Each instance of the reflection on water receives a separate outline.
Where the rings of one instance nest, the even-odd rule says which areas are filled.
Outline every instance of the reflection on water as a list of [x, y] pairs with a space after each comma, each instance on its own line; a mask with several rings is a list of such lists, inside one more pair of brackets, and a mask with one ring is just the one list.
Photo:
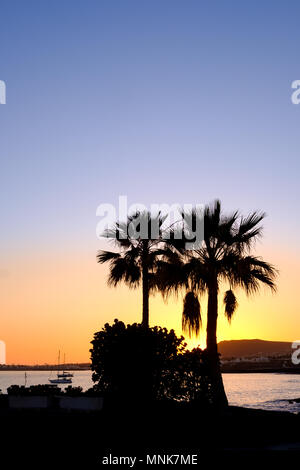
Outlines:
[[[25, 371], [0, 371], [0, 388], [3, 394], [7, 389], [11, 385], [25, 385]], [[59, 387], [63, 389], [70, 385], [75, 387], [79, 386], [86, 390], [93, 386], [92, 377], [91, 371], [71, 371], [74, 375], [72, 380], [72, 384], [61, 385]], [[27, 386], [33, 385], [44, 384], [49, 384], [49, 378], [56, 378], [56, 372], [44, 371], [26, 371], [27, 379]]]
[[228, 398], [230, 404], [233, 405], [272, 410], [280, 410], [292, 412], [300, 412], [300, 404], [295, 402], [291, 403], [288, 401], [296, 398], [300, 398], [300, 375], [281, 374], [271, 373], [266, 374], [253, 373], [247, 374], [223, 374], [224, 385]]
[[[224, 383], [229, 402], [231, 405], [274, 410], [283, 410], [291, 412], [300, 412], [300, 403], [290, 402], [288, 401], [296, 398], [300, 398], [300, 375], [280, 374], [268, 374], [250, 373], [248, 374], [223, 374]], [[25, 379], [25, 374], [21, 371], [0, 371], [0, 388], [4, 394], [11, 384], [24, 385]], [[50, 371], [27, 371], [27, 386], [42, 384], [47, 384], [50, 376]], [[92, 386], [91, 371], [74, 371], [73, 386], [81, 386], [85, 391]], [[62, 385], [62, 389], [69, 385]], [[50, 377], [54, 378], [54, 372]]]

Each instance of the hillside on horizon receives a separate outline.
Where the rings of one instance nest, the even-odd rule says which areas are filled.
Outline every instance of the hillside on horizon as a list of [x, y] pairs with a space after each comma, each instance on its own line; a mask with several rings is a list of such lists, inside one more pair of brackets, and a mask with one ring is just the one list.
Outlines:
[[271, 341], [255, 339], [248, 339], [246, 340], [225, 340], [218, 343], [218, 348], [220, 353], [223, 358], [228, 357], [245, 357], [258, 354], [266, 355], [279, 354], [288, 354], [292, 351], [291, 347], [292, 343], [290, 342], [278, 341]]

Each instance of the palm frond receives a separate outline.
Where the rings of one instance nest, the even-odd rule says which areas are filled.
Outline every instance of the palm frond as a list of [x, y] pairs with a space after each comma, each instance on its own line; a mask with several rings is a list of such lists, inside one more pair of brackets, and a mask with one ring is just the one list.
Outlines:
[[197, 336], [199, 333], [201, 328], [202, 322], [201, 316], [200, 305], [198, 298], [193, 292], [189, 291], [186, 295], [184, 299], [183, 311], [182, 316], [182, 327], [183, 331], [187, 333], [190, 337], [194, 334]]
[[121, 256], [119, 253], [111, 252], [112, 251], [99, 250], [97, 254], [97, 262], [103, 264], [101, 263], [109, 262], [113, 260], [117, 259]]
[[109, 239], [114, 242], [120, 247], [124, 248], [128, 248], [131, 246], [132, 242], [129, 236], [128, 237], [128, 232], [126, 223], [121, 222], [117, 222], [113, 227], [107, 229], [103, 232], [102, 236]]
[[138, 286], [140, 281], [141, 275], [140, 269], [138, 265], [134, 262], [130, 261], [124, 257], [120, 257], [112, 261], [110, 272], [108, 280], [108, 284], [115, 287], [122, 281], [126, 283], [130, 287], [134, 288]]
[[213, 235], [215, 234], [218, 229], [220, 223], [221, 215], [221, 204], [220, 200], [215, 200], [213, 204], [214, 205], [208, 205], [205, 207], [204, 216], [205, 238], [209, 238]]
[[254, 211], [246, 217], [242, 217], [241, 220], [238, 231], [239, 235], [245, 234], [252, 231], [253, 229], [257, 227], [260, 223], [266, 216], [266, 214], [262, 212], [263, 213], [260, 213], [256, 211]]
[[238, 305], [237, 300], [232, 290], [230, 289], [225, 292], [223, 301], [225, 305], [225, 314], [230, 324], [233, 315]]
[[188, 288], [189, 279], [186, 273], [186, 266], [182, 263], [180, 259], [172, 262], [161, 260], [156, 261], [156, 267], [157, 285], [159, 290], [164, 298], [167, 299], [171, 294], [177, 295], [180, 290]]
[[276, 287], [275, 280], [278, 273], [274, 266], [265, 261], [260, 258], [251, 256], [243, 256], [236, 252], [237, 253], [231, 253], [227, 256], [226, 260], [224, 259], [225, 278], [229, 279], [232, 286], [240, 287], [244, 289], [248, 295], [255, 293], [259, 290], [261, 284], [264, 284], [269, 287], [272, 291], [276, 291]]
[[259, 225], [265, 217], [266, 215], [265, 213], [253, 212], [246, 217], [242, 217], [239, 225], [236, 230], [234, 238], [234, 243], [236, 244], [236, 248], [241, 252], [245, 251], [250, 249], [252, 245], [256, 240], [258, 238], [262, 236], [263, 226]]
[[164, 231], [162, 240], [164, 243], [165, 247], [174, 251], [178, 251], [180, 254], [184, 254], [186, 245], [186, 236], [185, 238], [183, 227], [172, 227]]
[[267, 286], [274, 292], [276, 292], [277, 288], [276, 283], [275, 285], [274, 278], [275, 276], [268, 274], [265, 270], [261, 269], [253, 269], [252, 272], [252, 276], [258, 281], [262, 284]]
[[209, 267], [206, 262], [201, 259], [201, 255], [198, 257], [192, 257], [185, 265], [185, 275], [189, 278], [191, 287], [193, 291], [199, 294], [204, 293], [207, 289], [210, 280]]

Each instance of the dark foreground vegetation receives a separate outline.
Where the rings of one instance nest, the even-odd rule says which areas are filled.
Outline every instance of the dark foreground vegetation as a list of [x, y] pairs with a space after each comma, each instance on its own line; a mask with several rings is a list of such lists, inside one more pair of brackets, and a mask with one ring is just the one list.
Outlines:
[[[69, 387], [63, 395], [71, 397], [104, 397], [103, 408], [97, 411], [82, 411], [68, 410], [58, 407], [62, 397], [57, 387], [41, 386], [27, 388], [11, 386], [7, 395], [0, 395], [1, 458], [14, 464], [10, 468], [46, 468], [50, 465], [56, 468], [108, 468], [102, 464], [104, 458], [125, 456], [136, 457], [134, 468], [145, 468], [147, 456], [162, 455], [196, 455], [198, 466], [203, 465], [208, 457], [211, 463], [228, 461], [232, 465], [242, 457], [257, 463], [265, 459], [278, 461], [278, 453], [275, 449], [289, 449], [284, 452], [285, 465], [292, 458], [296, 458], [300, 450], [300, 416], [287, 413], [253, 410], [227, 406], [222, 408], [215, 405], [211, 391], [209, 355], [199, 349], [188, 351], [182, 337], [178, 338], [174, 332], [159, 327], [149, 328], [135, 324], [127, 326], [116, 320], [113, 325], [105, 325], [102, 331], [95, 334], [91, 350], [94, 388], [83, 394], [81, 389]], [[45, 395], [49, 398], [49, 407], [45, 409], [14, 409], [8, 407], [11, 396], [21, 395], [25, 397]], [[129, 468], [128, 464], [120, 468]]]
[[[200, 302], [203, 295], [207, 295], [206, 351], [208, 358], [210, 373], [210, 393], [215, 405], [221, 407], [228, 405], [222, 378], [217, 343], [217, 322], [220, 309], [219, 304], [221, 291], [225, 288], [223, 295], [224, 313], [230, 323], [238, 306], [236, 291], [243, 288], [247, 295], [257, 293], [261, 286], [269, 287], [273, 293], [276, 289], [275, 279], [278, 273], [274, 266], [259, 257], [254, 256], [253, 249], [255, 242], [262, 234], [263, 227], [261, 223], [266, 214], [254, 212], [245, 217], [237, 211], [230, 214], [224, 214], [221, 209], [221, 202], [217, 199], [213, 205], [206, 205], [203, 212], [195, 208], [188, 213], [182, 210], [182, 221], [168, 227], [164, 225], [166, 217], [159, 213], [155, 216], [147, 211], [139, 212], [129, 215], [126, 222], [118, 221], [102, 234], [116, 244], [117, 251], [99, 250], [97, 257], [99, 263], [108, 263], [110, 267], [108, 281], [109, 285], [116, 286], [122, 281], [132, 289], [142, 285], [142, 327], [149, 328], [149, 295], [160, 292], [165, 299], [180, 292], [184, 295], [182, 318], [182, 329], [189, 335], [198, 335], [201, 328], [203, 315]], [[203, 237], [195, 234], [195, 228], [203, 226]]]
[[140, 405], [146, 407], [149, 402], [160, 400], [172, 401], [196, 402], [202, 406], [211, 406], [212, 401], [209, 374], [209, 356], [206, 351], [196, 348], [191, 351], [187, 350], [183, 337], [177, 337], [174, 331], [159, 327], [147, 328], [140, 324], [125, 325], [122, 321], [115, 320], [112, 325], [106, 324], [103, 329], [95, 334], [92, 343], [91, 353], [94, 387], [106, 400], [112, 402], [116, 406]]
[[[285, 462], [291, 461], [298, 456], [300, 445], [299, 431], [300, 417], [287, 413], [262, 411], [230, 407], [223, 413], [204, 410], [194, 404], [166, 403], [160, 402], [146, 408], [138, 409], [105, 407], [101, 412], [65, 412], [56, 410], [32, 411], [14, 411], [6, 409], [0, 409], [1, 429], [1, 458], [5, 461], [14, 461], [14, 465], [22, 465], [26, 462], [30, 463], [30, 468], [45, 468], [50, 460], [59, 469], [65, 465], [70, 469], [72, 464], [77, 468], [106, 468], [101, 465], [102, 457], [111, 454], [117, 456], [136, 456], [140, 459], [145, 459], [147, 454], [198, 454], [198, 465], [208, 456], [211, 462], [227, 460], [233, 464], [239, 460], [241, 454], [243, 458], [253, 458], [253, 463], [263, 456], [270, 462], [281, 457], [276, 450], [277, 445], [289, 450], [284, 453]], [[145, 466], [141, 463], [137, 463], [138, 469]]]

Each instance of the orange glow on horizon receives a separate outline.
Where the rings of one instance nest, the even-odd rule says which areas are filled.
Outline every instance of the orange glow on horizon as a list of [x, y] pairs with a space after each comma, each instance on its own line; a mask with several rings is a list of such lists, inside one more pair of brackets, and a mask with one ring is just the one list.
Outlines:
[[[1, 295], [1, 339], [6, 342], [7, 352], [7, 364], [33, 364], [56, 363], [58, 349], [66, 353], [67, 362], [88, 362], [90, 345], [94, 332], [100, 330], [105, 322], [112, 322], [116, 317], [126, 323], [139, 322], [141, 318], [141, 290], [132, 291], [125, 286], [120, 286], [115, 289], [107, 287], [106, 280], [108, 268], [97, 264], [92, 249], [78, 255], [78, 250], [70, 249], [68, 253], [29, 254], [9, 260], [9, 274], [0, 279]], [[300, 264], [300, 257], [273, 248], [263, 253], [267, 260], [271, 260], [280, 270], [277, 295], [264, 290], [256, 296], [248, 298], [242, 293], [238, 291], [239, 306], [230, 326], [222, 313], [223, 309], [221, 295], [219, 305], [218, 341], [226, 339], [246, 339], [254, 338], [293, 341], [297, 339], [300, 325], [296, 295], [298, 283], [297, 276]], [[181, 295], [165, 304], [159, 294], [150, 298], [150, 325], [158, 324], [173, 329], [181, 336], [181, 314], [182, 304]], [[188, 340], [188, 347], [205, 346], [205, 313], [206, 305], [204, 297], [202, 302], [203, 326], [200, 338]]]

